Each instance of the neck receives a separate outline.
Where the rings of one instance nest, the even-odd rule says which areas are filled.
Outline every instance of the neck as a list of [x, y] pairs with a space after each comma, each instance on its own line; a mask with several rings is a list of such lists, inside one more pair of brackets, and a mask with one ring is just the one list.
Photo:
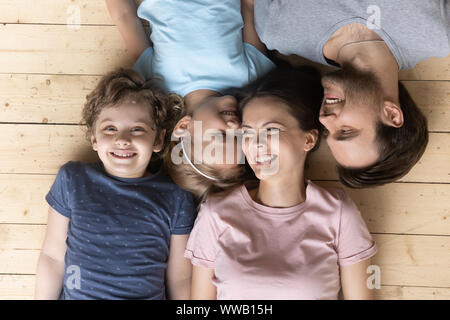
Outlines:
[[306, 201], [306, 187], [304, 181], [303, 169], [300, 174], [293, 174], [288, 177], [288, 179], [278, 178], [263, 180], [261, 180], [258, 187], [252, 193], [252, 197], [254, 201], [269, 207], [280, 208], [285, 208], [292, 207]]
[[385, 100], [389, 100], [398, 103], [398, 66], [397, 61], [384, 41], [371, 42], [366, 42], [350, 44], [342, 47], [336, 60], [341, 65], [351, 65], [357, 69], [373, 72], [379, 80], [382, 88]]
[[207, 89], [200, 89], [189, 93], [184, 97], [185, 106], [186, 106], [188, 113], [191, 113], [201, 104], [208, 98], [212, 96], [217, 96], [221, 94], [216, 91]]

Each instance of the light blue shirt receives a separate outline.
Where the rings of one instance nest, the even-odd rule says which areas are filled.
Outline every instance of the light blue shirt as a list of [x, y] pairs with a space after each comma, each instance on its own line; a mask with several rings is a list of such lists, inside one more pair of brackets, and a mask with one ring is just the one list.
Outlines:
[[240, 0], [144, 0], [138, 9], [138, 17], [149, 21], [151, 30], [150, 39], [154, 45], [144, 52], [133, 67], [147, 79], [154, 77], [163, 80], [166, 91], [176, 93], [182, 96], [199, 89], [208, 89], [221, 92], [230, 87], [240, 87], [256, 79], [270, 70], [274, 67], [274, 63], [253, 46], [243, 42], [242, 32], [243, 24], [240, 8]]

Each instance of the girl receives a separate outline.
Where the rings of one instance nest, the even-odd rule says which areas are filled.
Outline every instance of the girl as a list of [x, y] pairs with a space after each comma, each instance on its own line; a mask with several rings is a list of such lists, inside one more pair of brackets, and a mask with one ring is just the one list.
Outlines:
[[185, 299], [189, 298], [191, 269], [190, 262], [182, 257], [195, 215], [193, 199], [189, 193], [178, 188], [162, 170], [152, 174], [146, 169], [154, 152], [164, 152], [166, 131], [171, 128], [172, 109], [181, 101], [174, 96], [167, 96], [150, 83], [146, 83], [134, 70], [119, 70], [104, 77], [93, 92], [88, 96], [83, 112], [83, 121], [88, 130], [87, 134], [100, 159], [99, 163], [69, 162], [61, 168], [46, 198], [50, 206], [46, 235], [40, 255], [37, 269], [35, 298], [40, 299], [161, 299]]
[[256, 183], [243, 185], [226, 192], [209, 196], [201, 208], [188, 242], [185, 257], [190, 258], [193, 265], [192, 299], [337, 299], [341, 286], [346, 299], [366, 299], [372, 296], [366, 285], [366, 269], [370, 264], [370, 257], [376, 253], [376, 247], [356, 206], [343, 190], [336, 188], [325, 189], [304, 178], [305, 157], [318, 145], [319, 129], [318, 116], [322, 98], [320, 75], [311, 73], [305, 69], [294, 70], [276, 70], [245, 90], [240, 104], [243, 114], [242, 130], [244, 135], [243, 150], [247, 160], [257, 179]]
[[[265, 55], [265, 48], [259, 40], [253, 25], [253, 11], [242, 7], [245, 25], [242, 18], [240, 0], [217, 1], [213, 0], [188, 1], [182, 0], [144, 0], [137, 11], [134, 0], [106, 0], [107, 7], [125, 42], [129, 54], [135, 63], [134, 68], [146, 77], [154, 77], [164, 80], [166, 91], [178, 93], [185, 98], [185, 109], [179, 118], [174, 131], [174, 138], [182, 140], [175, 153], [183, 154], [184, 163], [176, 164], [168, 157], [165, 162], [173, 179], [181, 186], [202, 198], [211, 190], [229, 187], [236, 183], [236, 178], [243, 174], [243, 167], [238, 165], [240, 155], [224, 156], [228, 153], [236, 151], [236, 140], [225, 138], [226, 133], [231, 134], [240, 124], [236, 101], [231, 95], [224, 95], [228, 87], [240, 87], [257, 78], [275, 66]], [[138, 16], [148, 21], [151, 29], [150, 42], [146, 35]], [[215, 139], [206, 139], [207, 132], [213, 133]], [[196, 122], [201, 130], [194, 130]], [[214, 150], [209, 154], [205, 154], [204, 150]], [[171, 149], [175, 148], [176, 144], [172, 144]], [[220, 152], [223, 156], [217, 159]]]

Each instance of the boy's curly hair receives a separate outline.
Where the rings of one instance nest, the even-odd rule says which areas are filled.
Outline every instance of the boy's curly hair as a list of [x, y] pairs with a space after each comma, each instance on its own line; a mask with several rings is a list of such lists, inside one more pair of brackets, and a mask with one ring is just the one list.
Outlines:
[[82, 111], [82, 119], [80, 124], [86, 126], [86, 136], [89, 140], [95, 129], [95, 124], [99, 114], [105, 108], [116, 106], [126, 101], [135, 101], [143, 105], [147, 106], [151, 117], [156, 135], [158, 138], [162, 130], [166, 130], [163, 148], [158, 154], [161, 158], [167, 153], [170, 140], [175, 121], [183, 109], [183, 99], [179, 96], [175, 94], [167, 94], [159, 87], [157, 79], [144, 80], [139, 73], [131, 69], [125, 69], [121, 68], [102, 77], [97, 86], [86, 98], [86, 102]]

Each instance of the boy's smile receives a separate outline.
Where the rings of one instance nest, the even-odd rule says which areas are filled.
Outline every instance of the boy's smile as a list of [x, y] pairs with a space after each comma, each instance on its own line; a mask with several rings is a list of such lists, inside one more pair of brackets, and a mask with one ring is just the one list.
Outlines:
[[[115, 176], [126, 178], [138, 178], [144, 176], [153, 151], [160, 151], [162, 147], [162, 142], [154, 146], [156, 139], [156, 132], [148, 107], [139, 103], [129, 101], [116, 106], [108, 107], [102, 110], [96, 120], [94, 134], [91, 138], [93, 149], [98, 152], [99, 157], [108, 173]], [[158, 139], [158, 141], [163, 141], [163, 139]]]

